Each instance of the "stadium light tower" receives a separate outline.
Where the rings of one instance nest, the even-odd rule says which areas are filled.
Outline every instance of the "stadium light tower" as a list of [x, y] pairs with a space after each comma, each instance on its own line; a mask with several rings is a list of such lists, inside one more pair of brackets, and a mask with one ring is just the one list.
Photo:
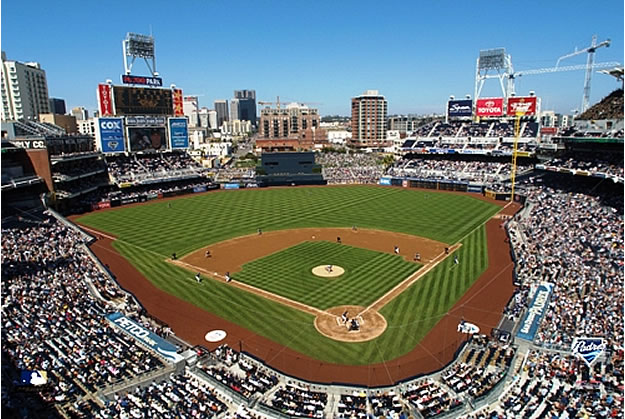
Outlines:
[[152, 76], [156, 78], [159, 74], [156, 70], [154, 39], [152, 36], [138, 34], [129, 32], [126, 36], [126, 39], [122, 41], [124, 60], [125, 75], [130, 75], [132, 70], [133, 65], [136, 58], [143, 58]]
[[505, 48], [496, 48], [498, 49], [484, 50], [480, 51], [476, 66], [475, 87], [474, 96], [475, 100], [479, 99], [483, 86], [486, 80], [495, 78], [499, 80], [502, 96], [507, 98], [509, 93], [506, 89], [504, 82], [513, 71], [510, 56], [505, 54]]

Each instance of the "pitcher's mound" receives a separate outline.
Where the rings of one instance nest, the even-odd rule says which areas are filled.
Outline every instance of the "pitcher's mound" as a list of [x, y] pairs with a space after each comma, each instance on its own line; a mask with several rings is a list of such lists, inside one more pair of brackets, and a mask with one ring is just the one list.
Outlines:
[[313, 274], [320, 277], [331, 278], [337, 277], [341, 275], [345, 272], [344, 268], [334, 265], [320, 265], [313, 268], [312, 271]]
[[[371, 340], [381, 335], [387, 327], [387, 321], [381, 314], [374, 310], [370, 310], [364, 311], [366, 307], [347, 305], [345, 306], [339, 306], [328, 309], [322, 314], [318, 315], [315, 319], [314, 324], [316, 329], [325, 336], [335, 340], [347, 342], [361, 342]], [[352, 325], [353, 318], [357, 321], [358, 328], [354, 329]], [[348, 319], [347, 323], [345, 323], [342, 316], [345, 312]]]

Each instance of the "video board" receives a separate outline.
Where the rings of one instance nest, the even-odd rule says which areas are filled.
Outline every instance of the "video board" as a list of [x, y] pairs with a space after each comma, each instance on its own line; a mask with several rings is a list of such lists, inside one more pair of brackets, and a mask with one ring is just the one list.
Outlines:
[[163, 89], [145, 88], [121, 86], [113, 86], [113, 91], [115, 111], [116, 115], [173, 115], [173, 108], [172, 93], [170, 89]]
[[168, 148], [167, 144], [166, 129], [165, 127], [128, 127], [129, 148], [131, 152], [153, 150], [164, 150]]

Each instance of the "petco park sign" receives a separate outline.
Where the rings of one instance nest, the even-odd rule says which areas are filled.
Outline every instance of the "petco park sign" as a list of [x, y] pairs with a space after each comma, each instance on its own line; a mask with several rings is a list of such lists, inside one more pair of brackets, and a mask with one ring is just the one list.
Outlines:
[[503, 116], [503, 98], [485, 98], [483, 99], [478, 99], [476, 102], [476, 115], [480, 117]]
[[122, 313], [118, 312], [106, 316], [109, 321], [114, 325], [136, 340], [149, 347], [170, 362], [177, 362], [183, 359], [183, 357], [177, 353], [175, 346], [169, 342], [125, 316]]

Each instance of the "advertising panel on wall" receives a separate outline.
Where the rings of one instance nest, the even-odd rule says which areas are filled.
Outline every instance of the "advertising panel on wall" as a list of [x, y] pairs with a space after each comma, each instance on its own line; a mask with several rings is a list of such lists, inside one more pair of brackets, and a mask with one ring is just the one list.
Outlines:
[[533, 96], [528, 97], [512, 97], [508, 99], [507, 112], [507, 116], [514, 116], [535, 115], [536, 111], [537, 97]]
[[142, 88], [137, 87], [117, 86], [113, 86], [113, 90], [114, 106], [116, 115], [173, 115], [173, 106], [171, 89]]
[[123, 122], [122, 118], [97, 118], [96, 142], [99, 146], [102, 153], [117, 153], [125, 151], [124, 130]]
[[112, 103], [111, 90], [111, 86], [107, 84], [98, 84], [97, 96], [99, 108], [99, 112], [101, 116], [108, 116], [113, 115]]
[[182, 90], [180, 89], [172, 89], [172, 94], [173, 110], [174, 116], [184, 116], [183, 105], [183, 99]]
[[183, 149], [189, 147], [189, 140], [187, 124], [187, 118], [169, 118], [168, 122], [170, 143], [172, 149]]
[[391, 184], [391, 178], [385, 177], [381, 177], [379, 181], [380, 186], [381, 185], [385, 185], [390, 186]]
[[503, 98], [485, 98], [476, 100], [476, 116], [482, 117], [501, 116], [503, 115]]
[[175, 363], [185, 359], [181, 355], [177, 353], [177, 349], [175, 345], [165, 340], [158, 335], [131, 319], [127, 317], [120, 312], [117, 312], [106, 315], [107, 320], [117, 327], [124, 331], [128, 336], [137, 341], [150, 348], [170, 362]]
[[132, 152], [138, 151], [155, 150], [163, 150], [167, 149], [167, 140], [165, 127], [129, 127], [128, 129], [129, 147]]
[[520, 328], [517, 334], [518, 337], [529, 341], [533, 341], [539, 325], [546, 311], [549, 301], [553, 285], [549, 283], [541, 283], [536, 290], [529, 307], [521, 323]]
[[472, 109], [473, 101], [470, 99], [466, 99], [464, 100], [452, 100], [448, 101], [447, 111], [449, 117], [472, 117]]

